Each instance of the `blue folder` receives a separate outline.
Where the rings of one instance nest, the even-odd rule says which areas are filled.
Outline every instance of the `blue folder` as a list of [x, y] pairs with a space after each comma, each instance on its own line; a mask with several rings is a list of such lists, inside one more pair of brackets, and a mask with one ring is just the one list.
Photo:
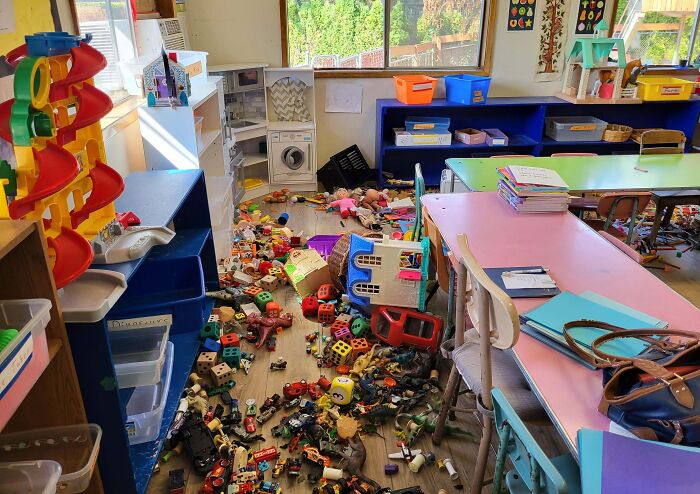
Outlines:
[[549, 288], [541, 289], [537, 288], [517, 289], [506, 289], [502, 276], [502, 273], [518, 270], [530, 270], [543, 269], [542, 266], [528, 266], [524, 267], [484, 268], [484, 270], [489, 277], [512, 298], [535, 298], [552, 297], [562, 292], [557, 288]]

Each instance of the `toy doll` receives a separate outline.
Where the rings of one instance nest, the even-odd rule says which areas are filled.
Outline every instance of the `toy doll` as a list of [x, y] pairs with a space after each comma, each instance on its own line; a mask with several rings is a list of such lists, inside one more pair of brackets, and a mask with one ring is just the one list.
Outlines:
[[343, 188], [338, 188], [335, 194], [335, 200], [329, 203], [328, 207], [339, 208], [340, 214], [343, 219], [348, 218], [351, 214], [356, 217], [356, 210], [357, 204], [355, 200], [351, 198], [348, 190]]
[[365, 208], [369, 209], [373, 211], [378, 211], [380, 208], [379, 202], [380, 198], [380, 193], [375, 189], [368, 189], [365, 194], [362, 200], [361, 206]]

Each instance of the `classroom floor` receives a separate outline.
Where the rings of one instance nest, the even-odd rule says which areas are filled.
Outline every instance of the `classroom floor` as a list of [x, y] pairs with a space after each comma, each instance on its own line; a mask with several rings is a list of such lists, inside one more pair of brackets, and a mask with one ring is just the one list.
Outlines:
[[[317, 329], [318, 323], [305, 319], [301, 314], [298, 296], [290, 286], [274, 292], [275, 300], [296, 317], [293, 326], [277, 337], [277, 351], [269, 352], [264, 348], [258, 351], [249, 375], [239, 372], [236, 377], [237, 384], [230, 394], [239, 401], [243, 409], [246, 398], [255, 398], [259, 406], [265, 398], [281, 391], [285, 383], [305, 379], [309, 382], [315, 381], [322, 372], [330, 379], [336, 374], [333, 369], [318, 369], [314, 358], [305, 353], [305, 335]], [[388, 460], [386, 454], [399, 451], [392, 421], [385, 424], [379, 431], [383, 438], [375, 435], [363, 437], [368, 455], [363, 472], [383, 486], [398, 488], [420, 485], [425, 494], [437, 494], [439, 489], [444, 489], [449, 493], [457, 492], [446, 473], [440, 471], [434, 466], [425, 467], [417, 474], [412, 474], [401, 460]], [[333, 234], [345, 231], [362, 231], [363, 227], [354, 219], [341, 220], [338, 215], [317, 211], [310, 204], [263, 204], [263, 213], [275, 214], [287, 211], [290, 217], [288, 226], [298, 234], [308, 237], [319, 234]], [[434, 447], [428, 436], [423, 437], [414, 447], [434, 452], [438, 458], [452, 457], [460, 474], [465, 491], [469, 490], [478, 446], [479, 424], [473, 416], [458, 415], [458, 419], [454, 424], [472, 432], [476, 439], [469, 439], [462, 436], [446, 437], [440, 446]], [[700, 308], [700, 285], [697, 281], [700, 274], [700, 253], [693, 251], [685, 254], [679, 259], [667, 252], [664, 256], [667, 260], [682, 267], [678, 270], [674, 269], [668, 273], [658, 270], [651, 271]], [[179, 457], [160, 465], [160, 471], [154, 474], [147, 493], [167, 494], [168, 470], [184, 467], [189, 473], [189, 463], [186, 457]], [[554, 427], [535, 427], [532, 432], [548, 454], [555, 455], [565, 452], [565, 448]], [[279, 422], [283, 414], [279, 413], [257, 430], [265, 436], [266, 441], [256, 444], [255, 449], [285, 444], [285, 440], [271, 437], [270, 429]], [[284, 493], [295, 494], [310, 492], [313, 486], [307, 482], [299, 483], [283, 474], [279, 479]], [[428, 308], [433, 313], [444, 315], [446, 311], [446, 295], [439, 290]], [[186, 494], [197, 494], [203, 480], [192, 472], [187, 479]], [[276, 360], [281, 355], [289, 363], [285, 371], [269, 372], [269, 363]], [[385, 476], [383, 470], [385, 463], [399, 463], [399, 473], [393, 476]], [[446, 381], [450, 369], [441, 369], [441, 382]], [[251, 349], [252, 345], [242, 342], [244, 351]], [[464, 397], [462, 406], [471, 405]], [[282, 457], [288, 457], [286, 450], [282, 450]], [[266, 480], [270, 480], [270, 473], [266, 473]], [[309, 468], [306, 463], [301, 472]], [[482, 492], [491, 492], [489, 487]]]

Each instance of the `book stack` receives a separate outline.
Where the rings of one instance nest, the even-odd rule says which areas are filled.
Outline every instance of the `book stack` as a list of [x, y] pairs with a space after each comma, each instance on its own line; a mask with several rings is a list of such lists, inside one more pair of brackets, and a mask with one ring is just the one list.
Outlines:
[[[563, 336], [563, 328], [566, 323], [577, 320], [587, 320], [605, 322], [626, 329], [667, 328], [668, 323], [593, 292], [588, 291], [579, 295], [569, 292], [563, 292], [536, 308], [520, 316], [521, 322], [521, 331], [590, 368], [594, 367], [572, 351]], [[644, 341], [634, 338], [621, 338], [604, 343], [601, 349], [607, 353], [621, 357], [634, 357], [644, 352], [648, 346]], [[596, 338], [608, 332], [598, 328], [578, 327], [569, 332], [581, 349], [593, 356], [591, 345]]]
[[515, 166], [508, 166], [502, 168], [498, 168], [498, 172], [501, 177], [498, 184], [499, 194], [505, 200], [518, 212], [558, 212], [567, 211], [569, 201], [568, 186], [556, 171], [537, 167]]

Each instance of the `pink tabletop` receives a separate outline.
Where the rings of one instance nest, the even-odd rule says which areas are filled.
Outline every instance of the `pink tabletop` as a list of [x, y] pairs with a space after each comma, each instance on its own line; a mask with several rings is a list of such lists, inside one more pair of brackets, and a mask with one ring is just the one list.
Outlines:
[[[700, 318], [700, 310], [619, 250], [570, 213], [527, 214], [514, 212], [496, 193], [479, 193], [426, 195], [421, 200], [451, 250], [458, 254], [457, 235], [465, 233], [474, 254], [483, 267], [500, 267], [541, 265], [550, 269], [550, 274], [561, 290], [579, 293], [590, 290], [669, 322], [669, 328], [694, 330]], [[609, 420], [597, 411], [602, 389], [601, 372], [590, 370], [522, 332], [514, 350], [518, 363], [572, 451], [577, 454], [576, 433], [581, 428], [608, 430]], [[548, 299], [513, 299], [519, 313], [525, 313]]]

